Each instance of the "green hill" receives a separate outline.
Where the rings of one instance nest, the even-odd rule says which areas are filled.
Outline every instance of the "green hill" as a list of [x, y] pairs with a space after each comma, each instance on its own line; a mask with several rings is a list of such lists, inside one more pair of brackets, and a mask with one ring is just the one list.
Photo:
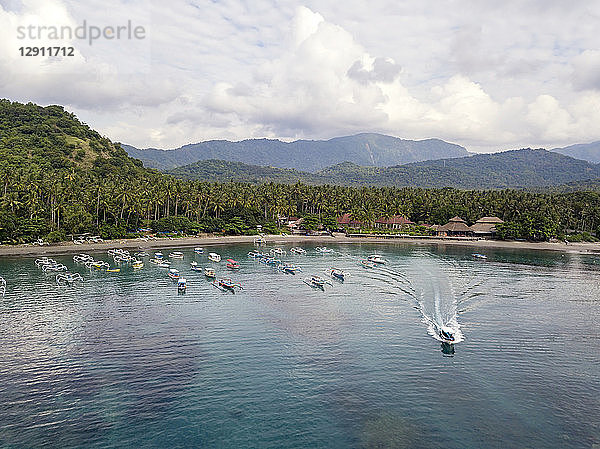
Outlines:
[[360, 165], [381, 167], [433, 159], [459, 157], [469, 155], [468, 151], [463, 147], [436, 139], [430, 139], [418, 141], [406, 140], [379, 134], [365, 133], [352, 136], [339, 137], [328, 140], [301, 140], [290, 142], [268, 139], [252, 139], [235, 142], [223, 140], [214, 140], [187, 145], [174, 150], [147, 149], [142, 150], [126, 145], [124, 147], [129, 155], [143, 161], [146, 166], [164, 170], [169, 170], [179, 166], [188, 165], [201, 160], [222, 160], [260, 166], [269, 166], [313, 172], [343, 161], [349, 161]]
[[592, 143], [581, 144], [577, 144], [565, 147], [552, 149], [551, 151], [560, 153], [571, 157], [588, 161], [594, 163], [600, 163], [600, 141], [590, 142]]

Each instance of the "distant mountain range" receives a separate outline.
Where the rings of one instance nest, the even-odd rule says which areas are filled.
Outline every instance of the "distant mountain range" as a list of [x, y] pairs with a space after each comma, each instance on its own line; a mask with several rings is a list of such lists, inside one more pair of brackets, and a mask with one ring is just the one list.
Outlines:
[[171, 170], [167, 172], [181, 178], [209, 181], [239, 181], [257, 183], [268, 182], [291, 183], [299, 181], [311, 184], [368, 185], [380, 186], [449, 187], [468, 189], [529, 188], [560, 185], [570, 183], [584, 182], [584, 185], [597, 185], [590, 181], [600, 177], [600, 166], [557, 153], [539, 149], [522, 149], [490, 154], [479, 154], [466, 157], [427, 161], [389, 167], [361, 166], [351, 162], [344, 162], [326, 168], [314, 173], [310, 173], [289, 169], [251, 165], [242, 163], [216, 160], [203, 161]]
[[595, 141], [595, 142], [584, 144], [578, 144], [560, 148], [555, 148], [551, 150], [574, 158], [579, 159], [585, 160], [594, 163], [600, 163], [600, 141]]
[[290, 142], [266, 139], [253, 139], [236, 142], [224, 140], [215, 140], [186, 145], [174, 150], [149, 149], [141, 150], [129, 145], [122, 145], [130, 156], [142, 161], [146, 167], [167, 170], [205, 160], [219, 160], [244, 163], [259, 166], [268, 166], [314, 172], [344, 161], [363, 166], [384, 167], [429, 160], [463, 157], [470, 154], [464, 147], [437, 139], [430, 139], [417, 141], [407, 140], [385, 135], [370, 133], [364, 133], [351, 136], [334, 138], [329, 140], [301, 140]]

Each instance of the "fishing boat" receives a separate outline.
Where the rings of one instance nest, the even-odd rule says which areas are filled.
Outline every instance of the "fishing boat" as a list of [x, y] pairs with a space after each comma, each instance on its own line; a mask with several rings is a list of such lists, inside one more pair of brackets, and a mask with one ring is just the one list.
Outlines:
[[120, 268], [108, 268], [107, 267], [106, 272], [120, 272]]
[[291, 264], [281, 264], [278, 266], [278, 270], [283, 272], [287, 274], [295, 275], [297, 273], [295, 272], [300, 272], [302, 271], [301, 267]]
[[210, 252], [212, 253], [209, 253], [208, 259], [214, 262], [218, 262], [217, 263], [221, 261], [221, 257], [219, 254]]
[[69, 286], [73, 285], [76, 281], [83, 281], [83, 277], [78, 273], [74, 273], [67, 272], [63, 273], [57, 274], [56, 279], [56, 283], [61, 286]]
[[454, 331], [452, 328], [445, 326], [437, 326], [437, 332], [440, 339], [445, 342], [449, 343], [453, 343], [455, 342], [455, 338]]
[[216, 276], [215, 271], [213, 268], [209, 267], [205, 267], [204, 270], [204, 275], [209, 278], [215, 278]]
[[173, 280], [175, 280], [179, 278], [180, 276], [180, 274], [178, 270], [176, 269], [169, 269], [168, 273], [166, 274]]
[[320, 253], [325, 254], [329, 254], [334, 252], [334, 250], [326, 247], [316, 247], [315, 250]]
[[342, 282], [346, 279], [345, 278], [346, 273], [340, 269], [338, 269], [334, 267], [332, 267], [329, 272], [330, 276], [333, 278]]
[[366, 259], [360, 261], [360, 264], [365, 268], [371, 269], [376, 267], [375, 263], [370, 261]]
[[178, 292], [183, 293], [186, 291], [187, 287], [187, 281], [185, 278], [181, 277], [177, 280], [177, 286]]
[[169, 258], [174, 259], [182, 259], [184, 258], [184, 254], [183, 253], [178, 251], [174, 251], [169, 254]]
[[190, 269], [193, 271], [202, 272], [202, 268], [199, 266], [197, 262], [193, 261], [190, 265]]
[[2, 277], [0, 275], [0, 295], [3, 296], [5, 295], [6, 289], [6, 280]]
[[313, 288], [318, 288], [324, 290], [326, 285], [334, 286], [333, 285], [330, 281], [324, 279], [319, 276], [315, 275], [314, 275], [309, 278], [306, 278], [302, 281]]
[[307, 254], [306, 250], [300, 247], [295, 247], [291, 248], [290, 252], [294, 254], [304, 255]]
[[270, 250], [270, 254], [273, 255], [287, 255], [287, 252], [281, 248], [277, 247]]
[[222, 278], [212, 282], [212, 285], [224, 291], [230, 291], [234, 293], [235, 293], [235, 289], [238, 288], [243, 289], [243, 287], [239, 284], [234, 283], [230, 278]]
[[236, 270], [240, 269], [240, 266], [238, 262], [232, 259], [227, 259], [227, 263], [226, 266], [227, 268], [232, 270]]
[[144, 265], [143, 261], [139, 260], [135, 260], [132, 264], [132, 268], [138, 270], [136, 269], [140, 269], [144, 267]]
[[478, 259], [485, 260], [487, 259], [487, 256], [479, 253], [473, 253], [472, 255], [473, 257]]
[[368, 256], [367, 260], [370, 262], [372, 262], [378, 264], [385, 264], [386, 262], [386, 260], [380, 255], [375, 254]]
[[204, 249], [200, 247], [196, 247], [195, 249], [194, 247], [194, 253], [197, 254], [202, 254], [204, 253]]

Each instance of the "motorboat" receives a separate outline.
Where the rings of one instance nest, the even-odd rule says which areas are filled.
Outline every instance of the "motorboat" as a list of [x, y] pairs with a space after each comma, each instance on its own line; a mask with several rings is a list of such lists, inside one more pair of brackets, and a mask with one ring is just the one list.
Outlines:
[[209, 253], [208, 259], [212, 261], [217, 263], [221, 261], [221, 257], [219, 254], [210, 252], [212, 253]]
[[222, 278], [212, 282], [212, 285], [224, 291], [230, 291], [234, 293], [235, 293], [235, 289], [238, 288], [243, 289], [241, 285], [239, 284], [234, 283], [230, 278]]
[[202, 268], [199, 266], [197, 262], [193, 261], [190, 265], [190, 269], [193, 271], [202, 272]]
[[287, 274], [295, 275], [297, 273], [295, 272], [300, 272], [302, 271], [301, 267], [295, 265], [289, 264], [282, 264], [278, 266], [278, 270], [283, 272]]
[[209, 278], [214, 278], [216, 277], [215, 270], [211, 267], [205, 267], [203, 273], [204, 271], [204, 275]]
[[144, 267], [144, 265], [143, 261], [139, 260], [134, 260], [136, 261], [132, 262], [132, 268], [138, 270], [136, 269], [140, 269]]
[[473, 253], [472, 255], [473, 257], [478, 259], [485, 260], [487, 259], [487, 256], [479, 253]]
[[330, 281], [326, 280], [319, 276], [315, 275], [314, 275], [309, 278], [304, 279], [303, 281], [308, 285], [314, 288], [318, 288], [323, 290], [325, 289], [325, 285], [328, 285], [333, 286], [333, 285]]
[[240, 266], [238, 262], [232, 259], [227, 259], [227, 262], [226, 267], [229, 269], [236, 270], [240, 269]]
[[273, 255], [287, 255], [287, 252], [281, 248], [277, 247], [270, 250], [270, 254]]
[[366, 259], [360, 261], [360, 264], [365, 268], [371, 269], [376, 267], [375, 263], [370, 261]]
[[251, 251], [247, 253], [248, 257], [253, 258], [255, 259], [264, 257], [264, 256], [261, 252], [254, 250]]
[[307, 251], [304, 249], [300, 247], [294, 247], [292, 248], [291, 248], [290, 252], [294, 254], [304, 255], [307, 254]]
[[326, 247], [316, 247], [315, 250], [320, 253], [325, 254], [329, 254], [334, 252], [334, 250]]
[[170, 268], [171, 264], [171, 262], [167, 260], [164, 260], [157, 264], [158, 267], [161, 268]]
[[340, 269], [338, 269], [334, 267], [332, 267], [329, 272], [332, 278], [333, 278], [342, 282], [346, 279], [345, 278], [346, 273]]
[[449, 343], [453, 343], [455, 340], [455, 333], [453, 329], [449, 327], [445, 326], [439, 326], [437, 329], [438, 335], [442, 341]]
[[63, 273], [57, 274], [56, 279], [56, 283], [61, 286], [69, 286], [73, 285], [76, 281], [83, 281], [83, 277], [78, 273], [74, 273], [67, 272]]
[[374, 254], [369, 256], [368, 256], [367, 260], [370, 262], [378, 264], [385, 264], [386, 262], [386, 260], [380, 255]]
[[182, 259], [184, 258], [184, 254], [183, 253], [178, 251], [174, 251], [169, 254], [169, 258], [174, 259]]
[[179, 277], [177, 281], [177, 286], [178, 292], [180, 292], [182, 293], [186, 291], [187, 287], [187, 281], [185, 278], [181, 277]]
[[200, 247], [196, 247], [195, 249], [194, 247], [194, 253], [197, 254], [202, 254], [204, 253], [204, 249]]
[[163, 259], [164, 257], [162, 252], [155, 252], [154, 254], [154, 258], [157, 259]]
[[173, 280], [179, 279], [180, 275], [179, 271], [176, 269], [169, 269], [167, 275]]

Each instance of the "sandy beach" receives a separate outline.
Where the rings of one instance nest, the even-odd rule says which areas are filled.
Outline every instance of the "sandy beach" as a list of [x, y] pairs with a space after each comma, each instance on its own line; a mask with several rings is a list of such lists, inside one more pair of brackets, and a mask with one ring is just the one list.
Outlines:
[[[334, 236], [303, 236], [297, 235], [287, 236], [273, 235], [265, 237], [267, 243], [273, 245], [313, 243], [326, 244], [346, 244], [369, 243], [401, 245], [442, 246], [463, 246], [478, 250], [498, 248], [502, 249], [556, 251], [584, 254], [600, 254], [600, 243], [575, 243], [525, 242], [490, 240], [463, 240], [438, 238], [424, 239], [402, 238], [362, 237], [349, 237], [343, 234], [338, 234]], [[113, 248], [119, 248], [131, 250], [145, 250], [165, 248], [179, 248], [201, 246], [212, 246], [243, 243], [252, 243], [256, 236], [208, 236], [204, 237], [191, 237], [172, 239], [159, 239], [146, 241], [139, 239], [127, 240], [123, 239], [94, 243], [76, 244], [69, 242], [63, 242], [58, 244], [41, 246], [33, 245], [0, 245], [0, 257], [22, 257], [47, 255], [59, 255], [103, 251]]]

